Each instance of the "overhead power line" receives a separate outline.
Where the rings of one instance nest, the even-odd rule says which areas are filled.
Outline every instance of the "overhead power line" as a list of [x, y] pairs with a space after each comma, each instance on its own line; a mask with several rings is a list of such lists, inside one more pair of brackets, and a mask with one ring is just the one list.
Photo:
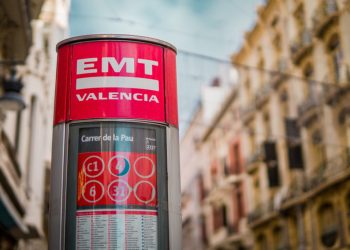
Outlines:
[[323, 86], [325, 85], [329, 86], [331, 84], [335, 84], [334, 82], [324, 81], [304, 77], [295, 75], [291, 73], [268, 69], [250, 65], [234, 62], [227, 60], [206, 55], [179, 49], [177, 53], [181, 54], [201, 59], [205, 60], [224, 64], [228, 64], [234, 66], [238, 68], [241, 68], [249, 70], [254, 70], [264, 72], [273, 75], [282, 75], [288, 78], [291, 78], [304, 81], [308, 83], [309, 84], [318, 84]]
[[[192, 124], [195, 126], [209, 128], [207, 127], [211, 126], [203, 122], [199, 122], [191, 120], [180, 119], [180, 122], [189, 123], [187, 124]], [[239, 135], [240, 134], [244, 133], [242, 132], [247, 132], [251, 133], [256, 136], [260, 135], [261, 136], [265, 136], [267, 135], [263, 133], [259, 133], [255, 131], [253, 131], [253, 132], [243, 126], [237, 131]], [[283, 135], [272, 135], [271, 138], [278, 140], [278, 139], [283, 140], [296, 140], [297, 138], [291, 136]], [[347, 146], [333, 143], [326, 142], [322, 141], [321, 143], [317, 144], [318, 145], [331, 146], [336, 147], [347, 148]], [[220, 125], [215, 125], [215, 129], [223, 130], [227, 130], [229, 128], [228, 127]], [[313, 139], [307, 140], [303, 139], [298, 139], [298, 141], [310, 144], [316, 144], [311, 140]]]
[[75, 18], [89, 18], [102, 19], [114, 22], [124, 23], [130, 25], [136, 25], [145, 27], [149, 29], [154, 29], [161, 30], [169, 32], [173, 32], [195, 38], [209, 39], [226, 43], [233, 43], [234, 41], [235, 40], [230, 39], [221, 38], [200, 34], [193, 33], [182, 30], [172, 28], [164, 27], [158, 25], [148, 24], [125, 18], [116, 16], [112, 17], [104, 16], [98, 16], [87, 14], [81, 14], [77, 13], [79, 14], [70, 14], [70, 17]]

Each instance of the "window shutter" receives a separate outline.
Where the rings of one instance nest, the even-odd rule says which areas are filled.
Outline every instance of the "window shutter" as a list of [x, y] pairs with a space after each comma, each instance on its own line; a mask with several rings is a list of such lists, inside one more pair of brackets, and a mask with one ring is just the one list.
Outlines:
[[269, 187], [278, 187], [280, 184], [279, 173], [278, 164], [278, 160], [276, 147], [276, 143], [274, 142], [265, 142], [264, 145], [265, 158], [265, 162], [267, 166], [267, 171], [268, 177]]
[[303, 157], [302, 148], [300, 144], [296, 145], [288, 145], [288, 155], [289, 165], [290, 169], [304, 169]]

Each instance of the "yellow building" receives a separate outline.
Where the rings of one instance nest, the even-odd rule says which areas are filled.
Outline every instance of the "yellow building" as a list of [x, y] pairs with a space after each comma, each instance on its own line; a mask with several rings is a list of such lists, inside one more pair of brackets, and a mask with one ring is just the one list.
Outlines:
[[247, 190], [248, 224], [254, 239], [254, 249], [350, 249], [350, 150], [350, 18], [350, 1], [334, 0], [270, 0], [258, 10], [258, 19], [253, 29], [246, 34], [243, 46], [232, 58], [232, 62], [237, 65], [247, 65], [251, 67], [240, 67], [240, 96], [242, 128], [242, 147], [247, 175]]

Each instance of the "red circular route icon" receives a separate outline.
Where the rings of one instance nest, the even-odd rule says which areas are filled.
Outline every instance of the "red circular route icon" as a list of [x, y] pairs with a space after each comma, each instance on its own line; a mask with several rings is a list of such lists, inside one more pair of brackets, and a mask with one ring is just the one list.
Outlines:
[[120, 180], [116, 180], [110, 183], [108, 187], [108, 195], [110, 199], [116, 202], [122, 202], [128, 199], [130, 195], [132, 189], [131, 188], [126, 181], [119, 179]]
[[86, 158], [83, 164], [83, 171], [86, 176], [91, 177], [96, 177], [100, 175], [104, 170], [104, 163], [102, 158], [97, 156], [96, 156], [93, 155]]
[[87, 182], [86, 182], [82, 189], [82, 195], [84, 200], [90, 203], [94, 203], [97, 202], [103, 197], [104, 193], [104, 189], [103, 184], [95, 180], [91, 180]]
[[134, 163], [134, 170], [137, 175], [142, 178], [147, 178], [151, 177], [154, 174], [155, 170], [155, 165], [151, 158], [150, 158], [146, 156], [140, 156], [142, 157], [138, 157]]
[[156, 192], [155, 188], [151, 182], [147, 181], [139, 181], [134, 187], [134, 194], [136, 199], [141, 202], [146, 204], [150, 202], [155, 198]]
[[130, 164], [129, 160], [125, 157], [124, 156], [116, 155], [109, 160], [108, 167], [109, 172], [116, 177], [123, 176], [129, 173], [130, 168]]

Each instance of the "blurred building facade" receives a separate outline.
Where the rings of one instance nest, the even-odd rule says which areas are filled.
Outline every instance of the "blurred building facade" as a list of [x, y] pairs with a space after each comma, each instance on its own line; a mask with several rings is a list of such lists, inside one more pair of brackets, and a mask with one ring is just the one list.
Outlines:
[[[268, 0], [258, 11], [257, 21], [252, 30], [246, 33], [243, 46], [232, 58], [233, 64], [250, 66], [239, 68], [240, 81], [239, 87], [233, 89], [227, 103], [217, 115], [216, 123], [205, 124], [206, 128], [197, 142], [197, 157], [206, 159], [202, 166], [205, 186], [204, 202], [200, 203], [202, 214], [208, 218], [203, 230], [207, 243], [206, 248], [220, 249], [350, 249], [350, 243], [350, 125], [349, 121], [350, 75], [350, 1], [334, 0]], [[233, 193], [236, 188], [234, 178], [242, 183], [244, 205], [239, 229], [235, 228], [234, 212], [228, 207], [212, 213], [219, 218], [219, 223], [210, 218], [209, 205], [214, 212], [219, 199], [225, 204], [232, 203], [231, 207], [239, 211], [237, 198], [232, 199], [232, 194], [225, 196], [228, 190]], [[230, 182], [229, 188], [219, 189], [226, 185], [225, 177], [225, 162], [230, 168], [232, 163], [230, 149], [235, 137], [240, 144], [241, 170], [226, 177]], [[241, 245], [233, 243], [233, 239], [240, 239], [240, 235], [247, 235]], [[190, 200], [184, 190], [184, 202]], [[190, 129], [183, 139], [188, 140]], [[233, 110], [240, 110], [235, 117]]]
[[[9, 25], [2, 28], [0, 41], [2, 50], [0, 54], [2, 84], [12, 76], [24, 84], [20, 94], [26, 106], [23, 110], [15, 111], [10, 111], [0, 103], [1, 122], [0, 129], [1, 133], [0, 148], [0, 249], [46, 249], [46, 229], [48, 209], [48, 183], [50, 170], [52, 126], [56, 55], [55, 46], [57, 42], [67, 36], [68, 24], [69, 0], [55, 0], [35, 1], [1, 1], [0, 7], [5, 18], [4, 25]], [[6, 91], [2, 90], [2, 95], [6, 95]], [[26, 24], [19, 24], [25, 19]], [[20, 10], [24, 10], [23, 14]]]
[[[211, 86], [206, 87], [203, 91], [203, 102], [199, 106], [189, 127], [181, 142], [181, 173], [183, 177], [182, 181], [183, 241], [184, 249], [196, 249], [217, 248], [240, 249], [251, 244], [246, 216], [246, 174], [243, 167], [242, 149], [240, 132], [241, 124], [239, 117], [239, 89], [237, 84], [226, 86], [222, 84], [223, 78], [216, 78]], [[225, 95], [217, 95], [220, 91]], [[211, 107], [219, 104], [218, 108]]]

